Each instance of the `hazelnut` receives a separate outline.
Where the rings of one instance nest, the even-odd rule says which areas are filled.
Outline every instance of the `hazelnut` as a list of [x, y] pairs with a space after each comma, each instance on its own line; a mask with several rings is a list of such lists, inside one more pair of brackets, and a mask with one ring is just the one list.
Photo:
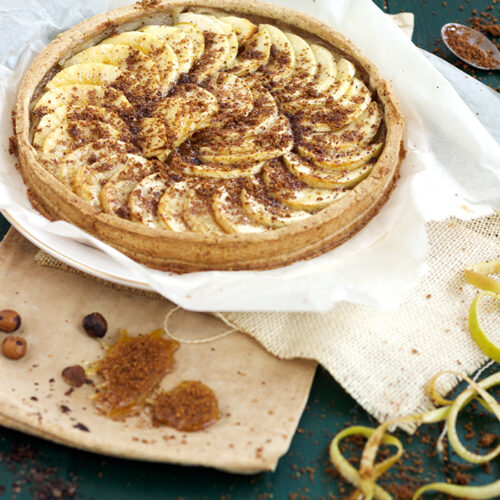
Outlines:
[[16, 331], [20, 327], [21, 323], [21, 317], [16, 311], [12, 310], [2, 310], [0, 313], [0, 330], [4, 332], [10, 333]]
[[85, 383], [86, 377], [85, 371], [82, 366], [78, 365], [73, 365], [75, 366], [70, 366], [63, 369], [62, 373], [62, 377], [67, 384], [73, 387], [81, 387]]
[[2, 345], [2, 352], [4, 356], [10, 359], [16, 360], [20, 359], [25, 356], [27, 349], [27, 345], [26, 341], [22, 338], [17, 336], [9, 336], [3, 340]]
[[104, 337], [107, 331], [108, 326], [106, 320], [101, 314], [97, 312], [92, 313], [87, 315], [83, 318], [82, 325], [87, 334], [91, 337], [96, 338], [100, 338]]

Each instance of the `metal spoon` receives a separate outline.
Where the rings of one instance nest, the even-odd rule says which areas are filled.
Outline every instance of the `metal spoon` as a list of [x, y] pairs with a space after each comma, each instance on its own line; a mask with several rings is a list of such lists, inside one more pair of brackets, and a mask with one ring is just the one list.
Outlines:
[[[471, 66], [483, 70], [491, 71], [492, 70], [500, 70], [500, 53], [496, 46], [485, 36], [481, 33], [474, 29], [457, 23], [449, 23], [442, 26], [441, 31], [441, 36], [445, 44], [453, 54]], [[480, 66], [472, 61], [464, 58], [464, 56], [456, 52], [450, 45], [448, 40], [447, 31], [448, 29], [469, 35], [469, 40], [482, 51], [486, 54], [491, 54], [492, 57], [496, 59], [497, 63], [496, 67], [486, 67]]]

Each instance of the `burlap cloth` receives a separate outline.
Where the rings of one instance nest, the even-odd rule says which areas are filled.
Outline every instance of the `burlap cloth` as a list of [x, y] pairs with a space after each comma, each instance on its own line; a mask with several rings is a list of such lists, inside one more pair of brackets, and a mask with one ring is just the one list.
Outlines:
[[[374, 307], [341, 302], [327, 313], [214, 313], [260, 342], [269, 352], [282, 359], [302, 358], [316, 360], [371, 414], [380, 421], [432, 408], [425, 389], [431, 377], [440, 370], [454, 370], [469, 374], [484, 364], [486, 358], [470, 338], [467, 323], [468, 308], [477, 291], [465, 282], [462, 271], [466, 265], [498, 258], [500, 254], [500, 216], [495, 215], [466, 222], [454, 219], [426, 224], [430, 248], [427, 260], [428, 272], [397, 309], [390, 312], [383, 312]], [[500, 322], [497, 309], [495, 313], [483, 316], [484, 328], [500, 340]], [[37, 257], [39, 263], [67, 267], [41, 251]], [[442, 378], [441, 390], [446, 393], [456, 385], [456, 378]], [[410, 431], [414, 428], [410, 426], [402, 427]]]

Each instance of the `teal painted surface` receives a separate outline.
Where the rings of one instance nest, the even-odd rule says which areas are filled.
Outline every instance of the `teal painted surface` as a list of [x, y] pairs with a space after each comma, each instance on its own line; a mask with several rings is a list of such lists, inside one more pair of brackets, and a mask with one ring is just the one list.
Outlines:
[[[21, 492], [15, 494], [17, 480], [26, 480], [26, 470], [57, 468], [53, 476], [68, 481], [75, 479], [77, 486], [77, 498], [141, 500], [164, 499], [260, 499], [314, 499], [345, 498], [348, 493], [339, 491], [343, 486], [328, 468], [328, 446], [334, 434], [348, 425], [356, 423], [374, 426], [375, 422], [343, 390], [324, 370], [318, 369], [308, 405], [300, 423], [300, 431], [295, 436], [289, 453], [280, 461], [277, 471], [249, 477], [231, 475], [207, 469], [183, 467], [113, 459], [71, 449], [0, 427], [0, 453], [3, 458], [0, 462], [0, 499], [16, 498], [22, 500], [36, 498], [36, 483], [20, 485]], [[482, 0], [462, 1], [448, 0], [446, 8], [438, 0], [388, 0], [388, 12], [410, 11], [416, 13], [415, 43], [432, 52], [442, 24], [453, 21], [466, 21], [473, 9], [483, 10], [492, 2]], [[415, 459], [421, 458], [424, 473], [414, 470], [410, 475], [425, 480], [443, 480], [454, 475], [440, 456], [428, 456], [432, 450], [429, 444], [423, 443], [427, 437], [436, 438], [442, 429], [439, 424], [424, 427], [414, 439], [399, 433], [408, 454], [406, 465], [415, 467]], [[500, 466], [498, 462], [487, 475], [480, 466], [470, 470], [478, 485], [500, 476]], [[22, 464], [7, 460], [14, 450], [27, 445], [33, 456]], [[475, 422], [490, 432], [498, 432], [498, 428], [492, 418], [479, 414]], [[480, 72], [480, 79], [494, 87], [500, 85], [500, 76]], [[409, 482], [396, 471], [391, 480], [403, 485]], [[0, 215], [0, 236], [6, 232], [8, 224]], [[376, 0], [377, 5], [383, 7], [384, 1]], [[430, 494], [427, 498], [445, 498]], [[473, 439], [466, 443], [474, 448]], [[463, 11], [458, 10], [460, 5], [465, 6]], [[497, 365], [489, 371], [498, 370]]]

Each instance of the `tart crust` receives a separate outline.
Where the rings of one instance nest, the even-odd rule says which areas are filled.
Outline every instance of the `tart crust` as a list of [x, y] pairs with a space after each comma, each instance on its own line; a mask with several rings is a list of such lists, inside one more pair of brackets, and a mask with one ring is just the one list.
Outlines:
[[[288, 265], [298, 260], [315, 257], [344, 242], [368, 223], [387, 200], [397, 180], [402, 153], [403, 120], [398, 101], [390, 84], [382, 79], [376, 66], [363, 56], [359, 49], [343, 35], [325, 24], [305, 14], [280, 6], [249, 0], [162, 0], [142, 2], [90, 18], [59, 35], [35, 60], [25, 76], [17, 98], [15, 131], [22, 174], [32, 205], [50, 220], [67, 220], [121, 251], [136, 261], [153, 268], [180, 273], [209, 270], [260, 270]], [[285, 18], [288, 27], [320, 40], [346, 56], [367, 75], [367, 83], [381, 105], [386, 129], [385, 144], [369, 176], [331, 205], [303, 221], [299, 221], [286, 227], [257, 234], [206, 234], [190, 232], [179, 233], [147, 227], [116, 216], [104, 213], [93, 207], [52, 176], [38, 161], [36, 151], [30, 141], [30, 105], [59, 62], [111, 35], [117, 31], [135, 29], [147, 23], [168, 23], [174, 8], [208, 7], [250, 16], [258, 16], [280, 25]]]

